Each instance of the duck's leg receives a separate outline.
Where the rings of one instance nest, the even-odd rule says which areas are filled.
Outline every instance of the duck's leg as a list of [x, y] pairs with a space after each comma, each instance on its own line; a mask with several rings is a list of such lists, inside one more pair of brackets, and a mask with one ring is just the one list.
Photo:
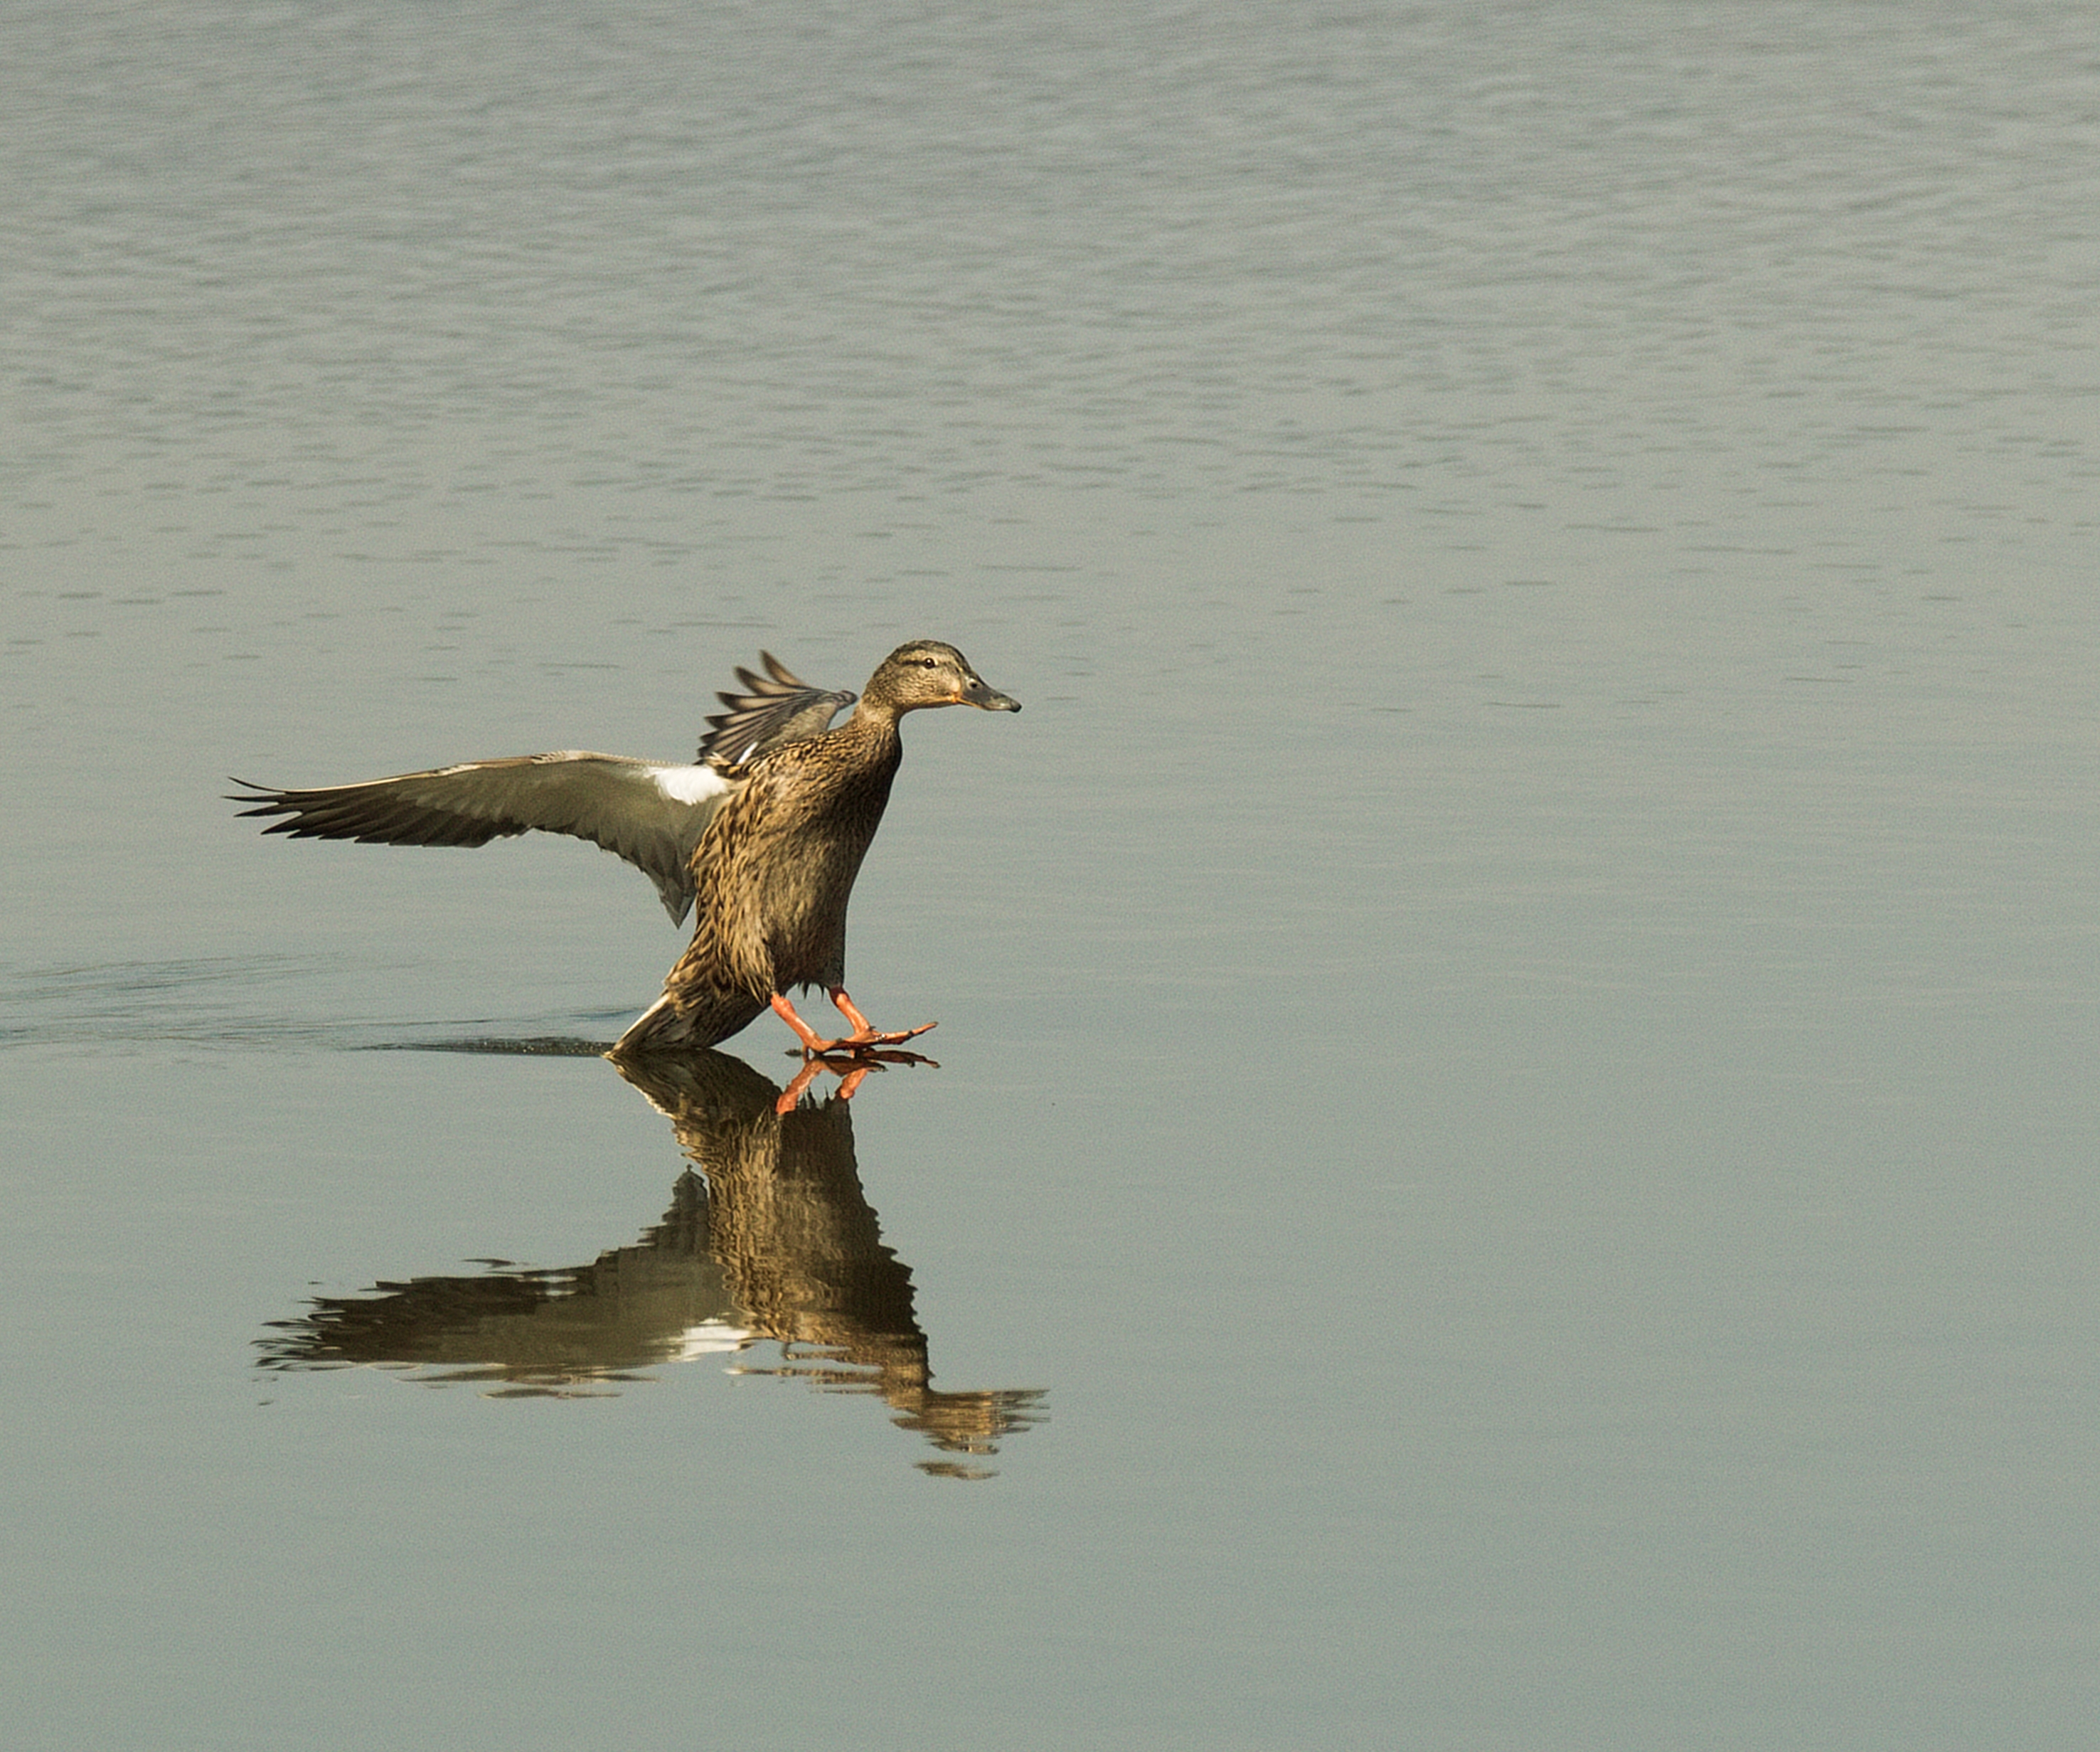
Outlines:
[[827, 1050], [832, 1044], [823, 1040], [799, 1015], [785, 994], [776, 992], [770, 998], [770, 1007], [795, 1033], [802, 1044], [805, 1055], [816, 1055]]
[[896, 1032], [878, 1031], [855, 1007], [843, 987], [827, 988], [833, 1002], [854, 1027], [853, 1034], [831, 1040], [823, 1039], [797, 1014], [785, 994], [774, 993], [770, 1000], [772, 1009], [795, 1031], [806, 1054], [817, 1055], [842, 1051], [852, 1053], [868, 1048], [895, 1046], [924, 1033], [936, 1024], [930, 1023], [909, 1030]]
[[897, 1032], [877, 1030], [859, 1011], [842, 986], [827, 988], [833, 1004], [854, 1026], [854, 1033], [834, 1044], [854, 1048], [898, 1045], [928, 1031], [938, 1024], [932, 1022], [910, 1030]]

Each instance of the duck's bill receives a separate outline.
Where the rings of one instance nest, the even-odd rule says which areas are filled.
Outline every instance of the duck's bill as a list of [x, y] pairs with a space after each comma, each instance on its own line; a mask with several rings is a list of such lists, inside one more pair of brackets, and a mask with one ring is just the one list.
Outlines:
[[961, 702], [985, 710], [1018, 713], [1021, 708], [1020, 703], [1008, 695], [992, 690], [979, 678], [973, 677], [961, 692]]

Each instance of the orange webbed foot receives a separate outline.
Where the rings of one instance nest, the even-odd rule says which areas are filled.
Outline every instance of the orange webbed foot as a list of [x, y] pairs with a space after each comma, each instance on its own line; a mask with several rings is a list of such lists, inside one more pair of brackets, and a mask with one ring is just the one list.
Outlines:
[[[931, 1022], [917, 1027], [899, 1031], [885, 1031], [869, 1028], [857, 1030], [853, 1034], [823, 1044], [816, 1049], [822, 1053], [842, 1053], [859, 1056], [885, 1048], [895, 1048], [930, 1030], [938, 1024]], [[905, 1055], [913, 1058], [918, 1055]]]
[[889, 1032], [876, 1029], [854, 1004], [844, 987], [831, 987], [827, 992], [836, 1008], [853, 1026], [854, 1033], [831, 1044], [832, 1047], [858, 1052], [869, 1048], [898, 1046], [938, 1025], [931, 1022], [907, 1030]]
[[824, 1039], [800, 1017], [785, 995], [776, 992], [770, 999], [770, 1006], [799, 1037], [805, 1056], [819, 1057], [829, 1054], [845, 1054], [858, 1057], [899, 1046], [938, 1026], [932, 1022], [899, 1032], [877, 1030], [858, 1010], [843, 988], [830, 988], [830, 995], [836, 1006], [853, 1026], [853, 1033], [836, 1039]]

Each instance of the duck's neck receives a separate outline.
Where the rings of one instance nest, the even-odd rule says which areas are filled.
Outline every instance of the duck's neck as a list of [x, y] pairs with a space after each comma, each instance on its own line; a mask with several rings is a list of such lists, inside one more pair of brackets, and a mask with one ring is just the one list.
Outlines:
[[892, 700], [863, 694], [848, 720], [838, 728], [859, 739], [893, 743], [899, 740], [899, 722], [905, 708]]

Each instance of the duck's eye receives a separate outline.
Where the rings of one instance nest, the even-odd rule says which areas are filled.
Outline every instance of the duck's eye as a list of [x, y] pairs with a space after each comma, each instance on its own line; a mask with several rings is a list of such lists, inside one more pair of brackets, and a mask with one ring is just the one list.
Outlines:
[[938, 667], [938, 660], [929, 656], [921, 658], [919, 661], [921, 666], [929, 669], [934, 669]]

